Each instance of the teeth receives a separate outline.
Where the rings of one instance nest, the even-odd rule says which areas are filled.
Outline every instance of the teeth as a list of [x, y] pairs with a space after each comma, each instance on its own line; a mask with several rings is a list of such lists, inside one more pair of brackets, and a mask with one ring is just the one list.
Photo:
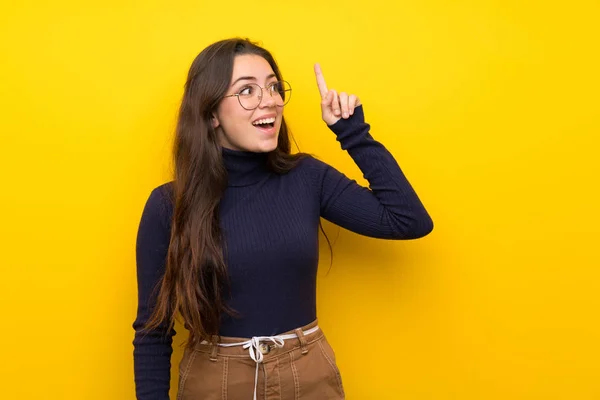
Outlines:
[[254, 122], [253, 121], [253, 125], [265, 124], [269, 123], [273, 123], [275, 122], [275, 118], [268, 118], [264, 119], [261, 119]]

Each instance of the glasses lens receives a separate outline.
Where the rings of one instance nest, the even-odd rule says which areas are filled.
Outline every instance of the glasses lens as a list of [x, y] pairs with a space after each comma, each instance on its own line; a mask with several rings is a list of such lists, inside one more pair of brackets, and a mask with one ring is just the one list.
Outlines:
[[[241, 90], [237, 96], [241, 105], [244, 109], [251, 110], [255, 109], [259, 106], [263, 92], [261, 88], [258, 84], [249, 84]], [[273, 97], [277, 106], [283, 106], [287, 104], [291, 97], [291, 87], [289, 83], [285, 81], [279, 81], [268, 86], [264, 93]]]
[[246, 109], [251, 110], [257, 108], [260, 103], [261, 97], [261, 89], [259, 85], [255, 84], [249, 84], [243, 88], [238, 94], [238, 98], [242, 107]]
[[286, 105], [289, 101], [291, 97], [291, 87], [289, 83], [285, 81], [280, 81], [272, 84], [271, 91], [272, 95], [276, 100], [278, 106], [282, 106]]

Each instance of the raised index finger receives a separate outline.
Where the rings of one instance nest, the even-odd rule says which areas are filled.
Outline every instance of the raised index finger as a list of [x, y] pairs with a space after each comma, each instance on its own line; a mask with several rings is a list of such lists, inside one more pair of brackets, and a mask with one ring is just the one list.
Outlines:
[[320, 94], [323, 99], [326, 95], [328, 91], [327, 86], [320, 66], [317, 62], [314, 67], [317, 83], [320, 93]]

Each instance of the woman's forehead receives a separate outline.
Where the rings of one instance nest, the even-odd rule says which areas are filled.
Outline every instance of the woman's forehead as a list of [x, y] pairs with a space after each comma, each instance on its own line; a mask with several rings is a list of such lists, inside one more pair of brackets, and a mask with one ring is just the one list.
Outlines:
[[260, 82], [271, 78], [275, 76], [274, 72], [267, 60], [260, 56], [256, 55], [251, 55], [240, 55], [235, 57], [232, 76], [232, 84], [240, 80], [253, 81], [258, 81]]

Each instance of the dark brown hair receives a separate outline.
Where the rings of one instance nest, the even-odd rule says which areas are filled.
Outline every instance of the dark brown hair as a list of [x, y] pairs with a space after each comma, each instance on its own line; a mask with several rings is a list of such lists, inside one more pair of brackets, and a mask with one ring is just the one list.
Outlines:
[[[195, 59], [190, 67], [178, 116], [173, 152], [174, 162], [173, 202], [174, 206], [170, 243], [164, 276], [160, 283], [156, 305], [145, 328], [150, 329], [156, 328], [166, 322], [169, 327], [173, 327], [176, 313], [181, 315], [186, 328], [190, 333], [187, 346], [192, 347], [200, 341], [218, 334], [222, 312], [235, 316], [235, 311], [227, 307], [228, 276], [224, 260], [222, 236], [219, 221], [219, 205], [227, 184], [227, 172], [224, 166], [219, 138], [211, 123], [211, 117], [230, 85], [235, 57], [239, 55], [251, 54], [263, 57], [270, 65], [279, 80], [283, 78], [272, 55], [265, 49], [246, 39], [235, 38], [217, 42], [204, 49]], [[304, 154], [291, 154], [290, 138], [286, 122], [283, 118], [279, 134], [277, 148], [268, 154], [268, 166], [275, 173], [286, 173], [294, 167]]]

